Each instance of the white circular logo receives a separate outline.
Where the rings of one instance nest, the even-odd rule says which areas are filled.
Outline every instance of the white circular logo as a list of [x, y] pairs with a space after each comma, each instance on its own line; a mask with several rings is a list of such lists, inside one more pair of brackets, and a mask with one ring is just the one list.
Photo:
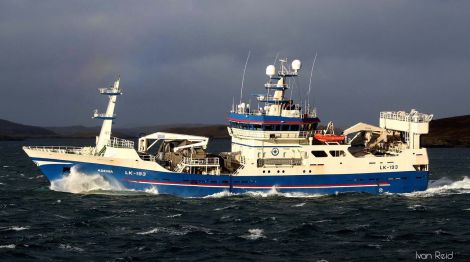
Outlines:
[[271, 152], [273, 156], [277, 156], [279, 153], [279, 149], [277, 148], [273, 148]]
[[379, 188], [379, 192], [382, 193], [383, 192], [383, 188]]

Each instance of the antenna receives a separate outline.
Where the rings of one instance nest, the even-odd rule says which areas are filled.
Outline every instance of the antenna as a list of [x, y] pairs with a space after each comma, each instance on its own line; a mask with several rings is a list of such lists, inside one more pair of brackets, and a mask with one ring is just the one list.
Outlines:
[[242, 100], [244, 84], [245, 74], [247, 66], [247, 64], [249, 60], [251, 54], [251, 50], [249, 50], [248, 53], [244, 68], [243, 73], [241, 88], [240, 95], [240, 105], [242, 101]]
[[235, 112], [234, 101], [234, 95], [232, 98], [232, 112]]
[[314, 60], [313, 60], [311, 72], [310, 74], [309, 85], [307, 96], [308, 101], [307, 110], [309, 110], [310, 102], [310, 97], [311, 87], [313, 72], [317, 56], [317, 52], [315, 52]]

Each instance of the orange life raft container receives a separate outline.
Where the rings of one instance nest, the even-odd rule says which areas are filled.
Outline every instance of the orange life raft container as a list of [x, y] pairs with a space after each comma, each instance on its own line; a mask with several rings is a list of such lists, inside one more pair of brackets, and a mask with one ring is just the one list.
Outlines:
[[345, 137], [344, 135], [327, 134], [323, 134], [317, 133], [318, 134], [314, 134], [314, 138], [322, 142], [339, 142], [344, 141]]

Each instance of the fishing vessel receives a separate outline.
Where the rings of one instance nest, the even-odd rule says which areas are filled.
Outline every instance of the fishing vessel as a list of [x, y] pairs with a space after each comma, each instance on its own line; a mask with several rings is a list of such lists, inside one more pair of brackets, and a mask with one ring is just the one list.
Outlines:
[[325, 128], [320, 128], [315, 108], [308, 103], [300, 104], [289, 98], [286, 92], [290, 87], [291, 79], [297, 77], [301, 69], [301, 62], [295, 59], [290, 65], [285, 58], [275, 65], [269, 65], [266, 69], [267, 80], [262, 94], [256, 95], [257, 107], [241, 101], [227, 115], [228, 124], [227, 130], [231, 138], [231, 151], [212, 154], [207, 152], [208, 137], [159, 132], [140, 137], [136, 146], [134, 141], [112, 137], [112, 124], [116, 116], [114, 112], [117, 98], [123, 94], [118, 78], [111, 87], [99, 89], [99, 93], [109, 98], [106, 113], [94, 112], [93, 117], [104, 121], [94, 146], [82, 147], [58, 146], [26, 146], [22, 148], [51, 182], [69, 176], [71, 172], [79, 172], [86, 175], [100, 175], [105, 179], [119, 184], [121, 188], [146, 191], [150, 189], [163, 194], [170, 194], [185, 197], [202, 197], [224, 192], [241, 193], [256, 191], [270, 191], [313, 194], [334, 194], [346, 192], [364, 192], [373, 194], [413, 192], [427, 190], [429, 175], [429, 162], [426, 148], [420, 148], [420, 136], [428, 133], [429, 123], [433, 116], [415, 111], [389, 111], [380, 113], [378, 126], [363, 123], [359, 123], [346, 129], [340, 134], [336, 134], [332, 122]]

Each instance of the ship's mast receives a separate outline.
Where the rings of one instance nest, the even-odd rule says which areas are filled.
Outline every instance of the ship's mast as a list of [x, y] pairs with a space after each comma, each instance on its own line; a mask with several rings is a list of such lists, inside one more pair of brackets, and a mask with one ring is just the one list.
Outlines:
[[111, 138], [111, 133], [113, 120], [116, 116], [114, 112], [117, 96], [122, 94], [122, 90], [119, 87], [120, 81], [120, 77], [115, 81], [113, 86], [106, 88], [100, 88], [99, 90], [100, 94], [107, 95], [109, 98], [109, 100], [107, 108], [106, 113], [98, 113], [98, 110], [95, 110], [93, 118], [98, 119], [102, 119], [103, 122], [100, 133], [98, 137], [96, 137], [96, 142], [95, 155], [102, 155]]

